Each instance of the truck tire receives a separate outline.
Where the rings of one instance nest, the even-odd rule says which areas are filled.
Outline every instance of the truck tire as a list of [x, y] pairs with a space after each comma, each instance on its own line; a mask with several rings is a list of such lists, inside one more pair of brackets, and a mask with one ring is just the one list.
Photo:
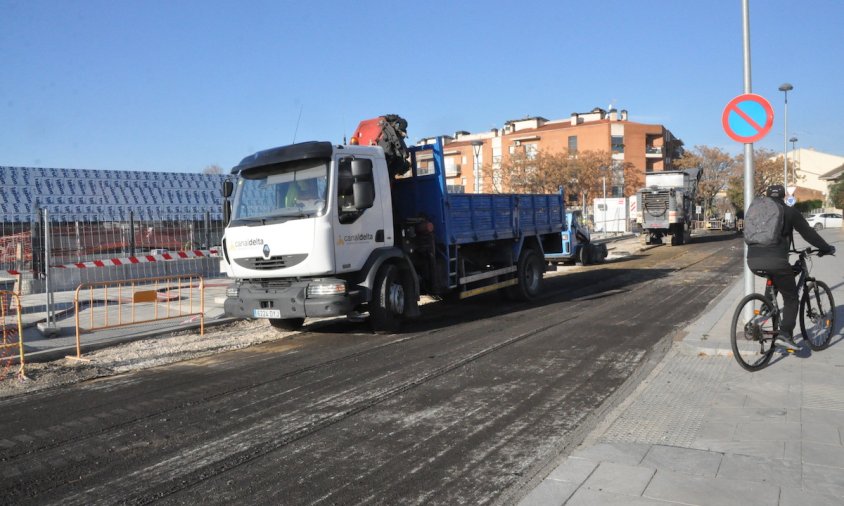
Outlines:
[[380, 269], [375, 279], [375, 283], [371, 300], [369, 304], [370, 322], [372, 328], [375, 333], [394, 333], [399, 330], [404, 316], [407, 300], [411, 290], [397, 266], [393, 264], [385, 264]]
[[282, 331], [294, 331], [298, 330], [302, 327], [304, 322], [304, 318], [293, 318], [289, 319], [269, 319], [270, 325], [277, 330]]
[[516, 274], [517, 284], [508, 288], [506, 294], [511, 300], [528, 301], [535, 299], [541, 293], [542, 281], [544, 270], [544, 264], [540, 255], [533, 249], [528, 248], [523, 250], [518, 261]]
[[578, 253], [579, 259], [580, 264], [584, 266], [588, 265], [592, 263], [592, 258], [590, 246], [589, 244], [585, 244], [580, 247], [580, 249]]

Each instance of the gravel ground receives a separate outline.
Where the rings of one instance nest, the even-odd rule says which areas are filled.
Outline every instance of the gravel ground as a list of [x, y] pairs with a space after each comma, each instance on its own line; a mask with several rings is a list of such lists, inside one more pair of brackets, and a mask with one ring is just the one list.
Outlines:
[[292, 332], [281, 332], [269, 326], [266, 321], [249, 321], [245, 320], [207, 330], [203, 337], [194, 331], [185, 332], [127, 343], [87, 353], [85, 357], [88, 361], [79, 361], [64, 359], [42, 363], [27, 363], [26, 368], [26, 379], [18, 379], [16, 366], [8, 367], [0, 373], [0, 398], [12, 396], [75, 383], [81, 381], [144, 369], [242, 348], [268, 341], [282, 339]]

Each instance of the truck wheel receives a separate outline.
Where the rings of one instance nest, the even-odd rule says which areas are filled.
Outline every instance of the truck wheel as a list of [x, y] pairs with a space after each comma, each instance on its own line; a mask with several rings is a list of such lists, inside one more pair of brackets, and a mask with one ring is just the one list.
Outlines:
[[293, 318], [289, 319], [269, 319], [270, 325], [276, 329], [280, 331], [294, 331], [298, 330], [302, 327], [304, 322], [304, 318]]
[[517, 266], [517, 284], [508, 288], [507, 291], [508, 298], [521, 301], [530, 301], [537, 297], [541, 292], [543, 272], [543, 261], [539, 254], [533, 249], [524, 249], [519, 259]]
[[589, 243], [581, 246], [579, 253], [579, 259], [580, 263], [584, 266], [589, 265], [592, 261], [592, 257]]
[[411, 294], [407, 284], [398, 268], [392, 264], [386, 264], [380, 268], [375, 280], [372, 298], [370, 302], [370, 321], [373, 331], [377, 333], [393, 333], [399, 330], [405, 312], [406, 298]]

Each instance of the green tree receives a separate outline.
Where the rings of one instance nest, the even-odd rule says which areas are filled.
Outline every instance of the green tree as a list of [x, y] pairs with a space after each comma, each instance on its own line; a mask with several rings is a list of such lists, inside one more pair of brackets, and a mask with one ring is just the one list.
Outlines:
[[835, 208], [841, 209], [844, 208], [844, 179], [839, 178], [840, 180], [830, 186], [829, 191], [829, 199]]

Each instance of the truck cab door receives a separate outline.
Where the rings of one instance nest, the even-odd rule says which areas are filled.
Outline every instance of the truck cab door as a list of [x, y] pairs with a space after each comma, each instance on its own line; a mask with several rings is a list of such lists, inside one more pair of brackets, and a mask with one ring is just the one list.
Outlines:
[[359, 271], [375, 249], [393, 244], [393, 234], [389, 184], [383, 184], [386, 180], [386, 166], [382, 167], [378, 166], [379, 160], [361, 156], [345, 156], [337, 158], [337, 177], [334, 200], [337, 207], [334, 220], [335, 264], [337, 273]]

